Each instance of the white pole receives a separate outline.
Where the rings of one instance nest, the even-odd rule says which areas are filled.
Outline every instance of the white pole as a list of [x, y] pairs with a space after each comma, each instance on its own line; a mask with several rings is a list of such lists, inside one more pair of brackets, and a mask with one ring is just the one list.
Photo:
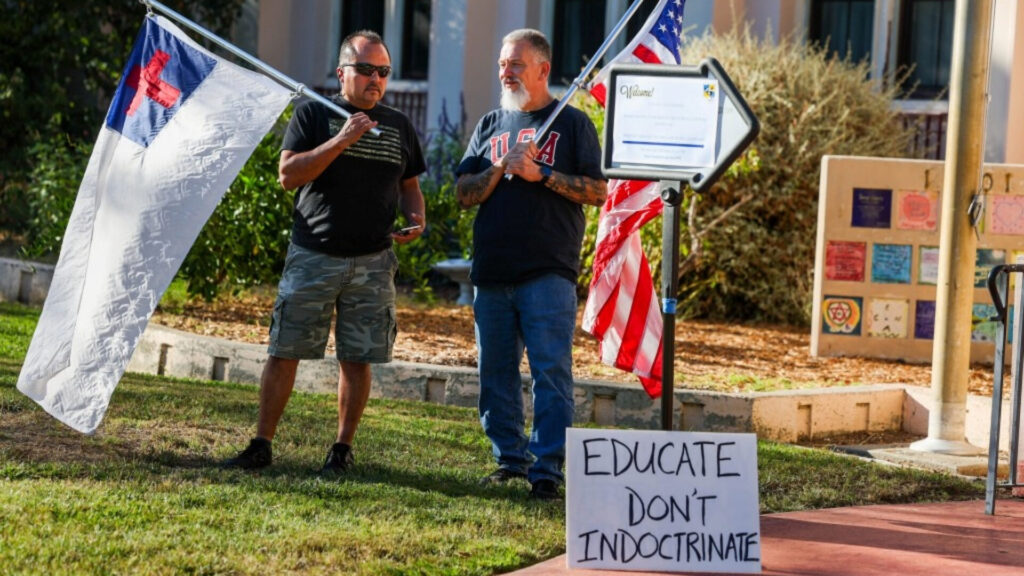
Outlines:
[[928, 437], [911, 445], [912, 450], [957, 455], [981, 454], [981, 449], [966, 442], [966, 406], [971, 346], [971, 322], [974, 287], [975, 258], [977, 242], [967, 210], [976, 195], [981, 193], [981, 184], [990, 54], [991, 24], [993, 0], [956, 0], [953, 48], [951, 62], [950, 99], [940, 229], [940, 253], [932, 363], [932, 399], [929, 415]]

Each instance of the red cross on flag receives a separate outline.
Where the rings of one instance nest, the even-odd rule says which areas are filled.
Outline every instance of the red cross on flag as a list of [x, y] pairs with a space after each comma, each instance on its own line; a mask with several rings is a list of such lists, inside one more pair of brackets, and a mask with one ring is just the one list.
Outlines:
[[240, 68], [206, 51], [163, 17], [150, 16], [140, 32], [98, 138], [78, 192], [49, 292], [17, 382], [18, 389], [68, 426], [88, 434], [98, 428], [114, 391], [156, 306], [208, 218], [232, 181], [289, 101], [291, 91], [262, 75]]

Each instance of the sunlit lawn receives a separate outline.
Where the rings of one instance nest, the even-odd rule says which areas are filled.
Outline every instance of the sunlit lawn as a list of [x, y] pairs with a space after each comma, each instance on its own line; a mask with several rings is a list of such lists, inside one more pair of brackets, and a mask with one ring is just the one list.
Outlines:
[[[295, 393], [275, 441], [275, 465], [260, 474], [221, 470], [212, 465], [245, 445], [256, 417], [256, 392], [249, 386], [128, 374], [115, 393], [104, 424], [94, 437], [82, 436], [58, 423], [15, 389], [16, 378], [38, 315], [37, 310], [0, 302], [0, 573], [368, 573], [491, 574], [528, 565], [564, 552], [564, 506], [560, 503], [535, 502], [526, 497], [527, 484], [499, 488], [479, 487], [477, 479], [491, 470], [490, 451], [473, 410], [394, 400], [371, 400], [357, 438], [355, 471], [341, 481], [321, 480], [315, 472], [335, 434], [335, 396]], [[760, 501], [763, 512], [872, 503], [917, 502], [980, 497], [981, 485], [942, 475], [878, 466], [825, 452], [762, 442], [759, 448]]]

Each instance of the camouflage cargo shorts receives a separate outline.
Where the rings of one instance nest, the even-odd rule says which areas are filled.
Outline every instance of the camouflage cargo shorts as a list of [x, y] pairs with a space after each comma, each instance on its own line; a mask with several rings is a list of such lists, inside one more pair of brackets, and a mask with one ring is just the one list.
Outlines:
[[390, 363], [396, 334], [394, 277], [398, 266], [397, 258], [391, 249], [368, 255], [353, 257], [332, 256], [290, 244], [272, 315], [268, 353], [274, 356], [293, 359], [323, 359], [328, 337], [332, 314], [336, 309], [338, 314], [335, 330], [336, 354], [340, 361], [371, 363]]

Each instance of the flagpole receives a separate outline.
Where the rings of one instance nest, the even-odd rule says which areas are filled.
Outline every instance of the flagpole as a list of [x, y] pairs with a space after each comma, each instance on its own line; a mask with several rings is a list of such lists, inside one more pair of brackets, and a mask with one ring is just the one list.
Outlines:
[[567, 106], [571, 98], [575, 94], [576, 90], [582, 87], [584, 82], [621, 32], [629, 20], [639, 8], [644, 0], [636, 0], [628, 7], [626, 12], [578, 76], [569, 87], [554, 110], [539, 129], [533, 138], [534, 142], [540, 142], [545, 133], [549, 130], [554, 121], [562, 110]]
[[[293, 90], [296, 95], [302, 95], [320, 103], [332, 111], [347, 119], [351, 113], [319, 94], [237, 47], [221, 38], [188, 18], [156, 0], [138, 0], [151, 11], [155, 8], [173, 20], [209, 40], [238, 58], [243, 60], [281, 84]], [[368, 131], [373, 135], [379, 137], [381, 133], [376, 127]]]

